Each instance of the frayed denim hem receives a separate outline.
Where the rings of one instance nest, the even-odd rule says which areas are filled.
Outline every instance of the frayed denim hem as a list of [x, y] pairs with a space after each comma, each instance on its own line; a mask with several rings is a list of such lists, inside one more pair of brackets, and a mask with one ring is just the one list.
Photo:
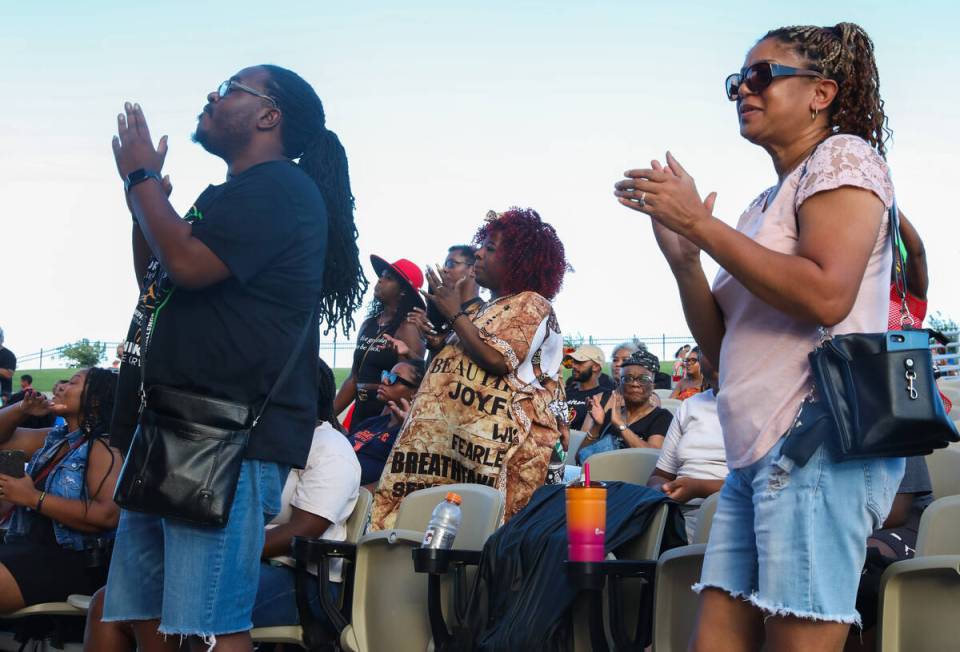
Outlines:
[[853, 625], [862, 630], [862, 622], [859, 613], [855, 612], [853, 616], [830, 615], [798, 610], [781, 605], [774, 605], [760, 599], [756, 593], [748, 594], [737, 591], [733, 591], [716, 584], [696, 583], [690, 589], [699, 595], [705, 589], [710, 588], [720, 590], [734, 598], [741, 599], [764, 612], [764, 620], [773, 617], [790, 617], [819, 622], [832, 622]]
[[217, 644], [217, 636], [219, 636], [249, 632], [252, 626], [244, 629], [238, 629], [234, 628], [214, 633], [208, 632], [180, 631], [176, 631], [176, 628], [165, 626], [161, 623], [157, 631], [166, 638], [168, 636], [179, 636], [182, 644], [184, 638], [191, 637], [200, 638], [207, 647], [207, 652], [212, 652]]
[[161, 618], [160, 614], [155, 615], [141, 616], [128, 616], [124, 615], [119, 617], [115, 616], [109, 616], [104, 615], [100, 618], [101, 622], [109, 623], [110, 622], [130, 622], [149, 621], [154, 620], [159, 621]]

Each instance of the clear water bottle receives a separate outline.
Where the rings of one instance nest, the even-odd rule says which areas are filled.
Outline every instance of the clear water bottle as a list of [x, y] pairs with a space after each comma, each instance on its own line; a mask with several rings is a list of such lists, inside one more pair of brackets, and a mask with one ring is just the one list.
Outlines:
[[434, 510], [424, 536], [422, 544], [422, 548], [445, 549], [451, 549], [461, 521], [461, 511], [460, 506], [462, 499], [457, 493], [448, 492], [444, 501], [440, 502]]

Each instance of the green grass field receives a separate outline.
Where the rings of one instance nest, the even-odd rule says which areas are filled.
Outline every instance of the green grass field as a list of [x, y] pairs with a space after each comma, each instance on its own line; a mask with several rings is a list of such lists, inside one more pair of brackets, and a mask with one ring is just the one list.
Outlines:
[[[13, 382], [13, 392], [20, 391], [19, 377], [23, 374], [28, 374], [34, 377], [34, 388], [43, 392], [50, 392], [55, 382], [62, 379], [69, 379], [76, 370], [67, 368], [62, 369], [45, 369], [41, 370], [35, 369], [19, 369], [15, 372]], [[338, 387], [349, 374], [349, 368], [339, 368], [334, 370], [335, 377]]]
[[[55, 382], [61, 379], [69, 379], [76, 370], [62, 367], [61, 369], [32, 369], [17, 370], [14, 375], [13, 392], [19, 391], [19, 376], [24, 373], [32, 375], [34, 379], [34, 387], [38, 390], [44, 392], [50, 392]], [[333, 370], [338, 388], [347, 377], [349, 373], [349, 368], [338, 368]], [[661, 370], [668, 374], [672, 373], [673, 361], [661, 361]], [[569, 370], [564, 370], [564, 378], [569, 377]], [[609, 367], [604, 371], [609, 372]]]

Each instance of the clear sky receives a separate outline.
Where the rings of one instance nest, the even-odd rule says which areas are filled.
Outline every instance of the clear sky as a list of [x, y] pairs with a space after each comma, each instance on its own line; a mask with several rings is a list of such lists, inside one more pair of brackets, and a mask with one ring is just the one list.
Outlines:
[[557, 227], [574, 268], [555, 304], [563, 331], [601, 337], [687, 333], [672, 279], [654, 244], [646, 217], [618, 206], [611, 187], [625, 169], [645, 165], [669, 148], [695, 178], [701, 191], [719, 191], [716, 214], [732, 224], [751, 199], [776, 180], [766, 153], [739, 138], [733, 106], [723, 97], [723, 77], [740, 68], [746, 49], [767, 30], [785, 24], [859, 22], [875, 40], [887, 110], [895, 136], [889, 155], [900, 204], [925, 236], [931, 266], [931, 308], [960, 319], [960, 294], [955, 287], [960, 249], [955, 198], [960, 96], [957, 85], [960, 43], [954, 32], [960, 13], [956, 2], [497, 2], [207, 2], [0, 2], [0, 55], [6, 64], [2, 81], [0, 179], [2, 270], [0, 318], [9, 348], [22, 355], [84, 337], [117, 341], [126, 331], [136, 294], [129, 244], [130, 225], [109, 144], [124, 99], [141, 102], [154, 135], [170, 134], [170, 151], [165, 168], [175, 184], [172, 202], [183, 213], [206, 185], [224, 180], [225, 166], [189, 140], [207, 93], [243, 66], [271, 62], [293, 69], [312, 83], [325, 103], [329, 127], [341, 136], [350, 160], [362, 256], [408, 257], [421, 265], [442, 260], [448, 245], [468, 240], [488, 209], [531, 205]]

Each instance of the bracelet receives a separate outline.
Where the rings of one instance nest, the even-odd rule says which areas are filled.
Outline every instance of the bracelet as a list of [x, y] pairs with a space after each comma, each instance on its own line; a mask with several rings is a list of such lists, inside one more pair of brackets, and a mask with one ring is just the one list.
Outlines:
[[470, 318], [467, 312], [463, 310], [461, 310], [455, 314], [449, 321], [449, 322], [452, 326], [455, 321], [461, 316]]
[[40, 514], [44, 500], [47, 494], [46, 491], [42, 491], [40, 495], [36, 506], [34, 512]]

